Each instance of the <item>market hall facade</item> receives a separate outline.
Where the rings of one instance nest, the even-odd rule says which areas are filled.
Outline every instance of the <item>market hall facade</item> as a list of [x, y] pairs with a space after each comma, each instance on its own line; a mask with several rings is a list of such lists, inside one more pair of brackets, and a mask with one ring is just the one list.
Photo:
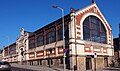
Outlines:
[[[94, 59], [96, 59], [96, 68], [98, 69], [110, 66], [112, 64], [111, 60], [112, 61], [114, 55], [113, 40], [112, 34], [112, 30], [109, 24], [100, 10], [96, 4], [97, 3], [92, 3], [92, 4], [82, 9], [75, 11], [71, 11], [68, 15], [64, 16], [65, 24], [64, 23], [65, 43], [65, 49], [67, 50], [66, 55], [65, 62], [67, 70], [68, 69], [72, 69], [77, 68], [77, 70], [85, 70], [94, 69], [94, 65], [95, 65]], [[59, 19], [33, 32], [24, 31], [26, 30], [23, 27], [20, 31], [20, 35], [19, 38], [16, 39], [16, 42], [10, 45], [5, 47], [3, 50], [3, 59], [4, 61], [8, 61], [12, 63], [17, 63], [21, 64], [34, 65], [47, 66], [52, 67], [56, 66], [59, 67], [63, 67], [63, 35], [62, 22], [62, 18]], [[96, 58], [94, 57], [95, 53], [97, 55]]]

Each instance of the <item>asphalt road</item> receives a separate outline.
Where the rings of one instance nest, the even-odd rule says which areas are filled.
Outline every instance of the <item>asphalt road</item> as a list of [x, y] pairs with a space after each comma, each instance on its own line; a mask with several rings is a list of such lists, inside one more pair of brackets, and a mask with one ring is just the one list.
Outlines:
[[[55, 68], [51, 68], [38, 66], [33, 66], [25, 65], [14, 64], [10, 65], [12, 66], [12, 71], [63, 71], [63, 69]], [[98, 71], [120, 71], [120, 67], [107, 67], [107, 68], [95, 70]], [[87, 71], [94, 71], [92, 70], [84, 70]], [[68, 71], [74, 71], [72, 70], [65, 70]]]
[[12, 71], [36, 71], [36, 70], [24, 69], [24, 68], [12, 67]]

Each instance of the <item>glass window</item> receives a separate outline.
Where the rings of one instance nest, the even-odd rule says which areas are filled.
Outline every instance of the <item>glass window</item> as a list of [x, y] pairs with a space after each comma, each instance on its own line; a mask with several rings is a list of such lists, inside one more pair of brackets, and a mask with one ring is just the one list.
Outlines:
[[38, 60], [37, 63], [37, 65], [42, 65], [42, 60]]
[[36, 47], [35, 46], [35, 40], [33, 39], [29, 41], [29, 49]]
[[62, 27], [57, 31], [58, 33], [58, 41], [63, 39], [63, 28]]
[[44, 43], [44, 37], [42, 36], [38, 36], [37, 39], [37, 47], [40, 46], [42, 46]]
[[37, 65], [39, 65], [39, 61], [37, 61]]
[[38, 61], [40, 62], [40, 65], [42, 65], [42, 60]]
[[53, 60], [51, 58], [50, 62], [51, 60], [51, 65], [53, 65]]
[[100, 26], [101, 24], [101, 32], [104, 32], [105, 34], [106, 31], [103, 24], [101, 22]]
[[9, 53], [10, 54], [15, 54], [16, 52], [16, 46], [12, 46], [8, 49], [10, 50]]
[[5, 56], [9, 55], [8, 54], [8, 48], [5, 48]]
[[[62, 40], [63, 38], [63, 29], [61, 25], [61, 27], [58, 31], [57, 29], [58, 37], [58, 41]], [[68, 30], [68, 25], [65, 25], [64, 28], [64, 33], [66, 39], [69, 33]]]
[[63, 64], [63, 58], [60, 59], [60, 64]]
[[49, 65], [53, 65], [53, 61], [50, 57], [47, 61], [48, 66]]
[[86, 26], [82, 27], [85, 29], [83, 30], [85, 34], [86, 33], [90, 33], [90, 28], [89, 28]]
[[107, 43], [106, 38], [106, 32], [105, 28], [103, 24], [97, 17], [93, 16], [90, 16], [86, 18], [83, 23], [83, 33], [84, 37], [83, 35], [84, 40], [86, 40], [100, 43]]
[[54, 42], [55, 42], [56, 38], [56, 32], [53, 30], [49, 32], [46, 34], [46, 44], [48, 44]]

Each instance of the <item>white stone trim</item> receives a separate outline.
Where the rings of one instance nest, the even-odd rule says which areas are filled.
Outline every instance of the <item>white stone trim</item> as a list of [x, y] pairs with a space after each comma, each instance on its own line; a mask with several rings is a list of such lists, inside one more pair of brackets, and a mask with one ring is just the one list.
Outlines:
[[98, 49], [94, 49], [94, 51], [97, 51], [98, 52], [102, 50]]
[[43, 52], [39, 53], [35, 54], [38, 56], [44, 55], [43, 54]]
[[109, 26], [110, 30], [112, 30], [110, 26], [105, 18], [101, 12], [96, 4], [95, 5], [95, 6], [102, 17], [108, 26]]
[[34, 54], [30, 54], [29, 57], [34, 57], [35, 55]]
[[77, 11], [76, 14], [77, 15], [82, 13], [88, 10], [93, 7], [94, 7], [98, 8], [95, 10], [99, 10], [98, 11], [103, 18], [105, 22], [106, 22], [110, 29], [111, 31], [111, 28], [107, 21], [104, 17], [103, 15], [96, 4], [95, 3], [93, 4], [88, 6], [84, 8]]
[[77, 15], [86, 11], [95, 6], [95, 4], [91, 4], [93, 5], [90, 5], [84, 8], [77, 11], [76, 14]]

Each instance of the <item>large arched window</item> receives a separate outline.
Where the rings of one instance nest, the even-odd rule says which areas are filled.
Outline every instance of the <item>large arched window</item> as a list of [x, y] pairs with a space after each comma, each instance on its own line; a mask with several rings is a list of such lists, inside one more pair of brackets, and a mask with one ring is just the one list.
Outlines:
[[106, 38], [106, 30], [103, 24], [97, 17], [93, 16], [89, 16], [84, 20], [83, 25], [83, 39], [86, 40], [100, 43], [107, 43]]

